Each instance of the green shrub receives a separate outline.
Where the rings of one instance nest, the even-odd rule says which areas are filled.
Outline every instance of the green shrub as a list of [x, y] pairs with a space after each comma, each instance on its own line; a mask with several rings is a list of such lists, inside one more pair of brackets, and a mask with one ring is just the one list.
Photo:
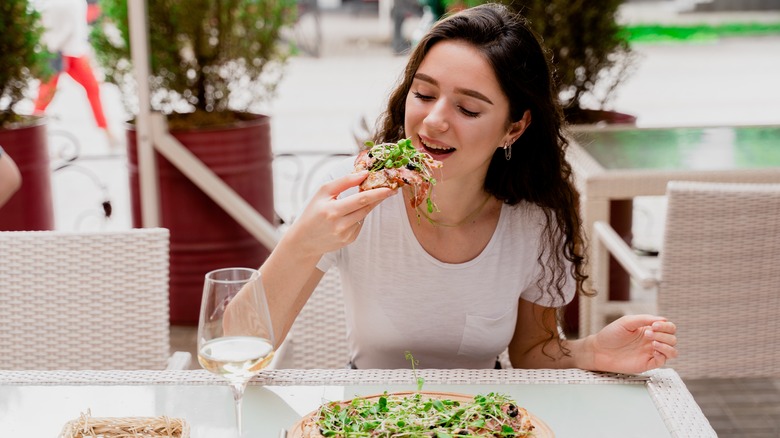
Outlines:
[[43, 31], [39, 15], [28, 0], [1, 0], [0, 5], [0, 128], [12, 126], [23, 122], [25, 118], [15, 112], [16, 105], [25, 98], [31, 81], [39, 77], [44, 77], [51, 73], [48, 64], [51, 55], [41, 46], [40, 41]]
[[[633, 60], [633, 55], [628, 40], [628, 32], [616, 22], [616, 15], [622, 0], [500, 0], [529, 19], [532, 29], [541, 36], [545, 47], [550, 50], [561, 100], [568, 122], [588, 121], [583, 109], [602, 109], [610, 99], [621, 82], [629, 75]], [[464, 6], [471, 7], [485, 2], [481, 0], [442, 0], [450, 7]]]
[[[231, 121], [273, 96], [275, 89], [282, 75], [286, 54], [278, 43], [280, 29], [293, 19], [296, 5], [294, 0], [147, 0], [151, 72], [150, 85], [152, 109], [167, 114], [173, 128], [180, 122], [170, 116], [184, 113], [191, 122], [183, 125], [216, 125]], [[130, 58], [127, 0], [100, 0], [104, 21], [93, 28], [92, 43], [98, 58], [106, 74], [106, 80], [119, 86], [126, 108], [132, 113], [138, 112], [137, 89]]]

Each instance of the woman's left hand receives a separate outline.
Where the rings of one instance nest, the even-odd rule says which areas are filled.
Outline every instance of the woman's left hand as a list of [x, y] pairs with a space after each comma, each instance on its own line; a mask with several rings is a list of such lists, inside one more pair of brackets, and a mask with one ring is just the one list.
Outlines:
[[662, 317], [647, 315], [630, 315], [622, 317], [605, 327], [590, 339], [594, 364], [593, 369], [604, 371], [624, 373], [639, 373], [663, 366], [667, 361], [677, 357], [678, 353], [676, 347], [676, 325]]

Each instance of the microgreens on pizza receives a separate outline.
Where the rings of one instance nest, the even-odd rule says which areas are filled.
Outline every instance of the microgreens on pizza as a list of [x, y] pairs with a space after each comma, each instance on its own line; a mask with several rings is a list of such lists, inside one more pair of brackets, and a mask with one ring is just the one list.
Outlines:
[[361, 191], [384, 187], [395, 189], [407, 185], [412, 186], [413, 194], [410, 203], [413, 208], [417, 208], [425, 199], [428, 212], [438, 211], [430, 196], [432, 187], [436, 182], [431, 170], [442, 167], [442, 163], [434, 159], [427, 153], [418, 151], [412, 144], [411, 139], [407, 138], [394, 143], [384, 143], [376, 144], [370, 141], [366, 143], [367, 148], [358, 155], [354, 163], [355, 171], [369, 170], [369, 174], [359, 187]]
[[360, 397], [347, 401], [335, 401], [322, 405], [303, 428], [305, 438], [333, 437], [337, 438], [356, 437], [434, 437], [441, 438], [459, 436], [532, 437], [534, 426], [527, 411], [514, 403], [508, 396], [492, 392], [485, 395], [475, 395], [471, 401], [454, 399], [434, 393], [385, 394], [372, 397]]

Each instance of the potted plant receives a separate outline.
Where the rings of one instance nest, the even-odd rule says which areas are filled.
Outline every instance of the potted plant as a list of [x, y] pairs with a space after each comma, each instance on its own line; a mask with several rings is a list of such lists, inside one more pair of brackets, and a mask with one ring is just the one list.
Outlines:
[[[275, 221], [271, 168], [270, 117], [256, 113], [259, 104], [271, 97], [281, 76], [286, 56], [279, 43], [279, 31], [293, 19], [296, 6], [294, 0], [193, 0], [189, 1], [147, 0], [151, 73], [149, 81], [152, 110], [165, 114], [172, 135], [270, 221]], [[210, 270], [227, 266], [259, 266], [270, 252], [168, 162], [157, 153], [162, 225], [171, 231], [171, 322], [186, 324], [197, 323], [203, 277]], [[131, 60], [127, 0], [101, 0], [102, 17], [92, 32], [92, 43], [108, 81], [118, 85], [129, 112], [137, 112], [138, 104]], [[134, 226], [141, 226], [141, 208], [139, 195], [135, 130], [128, 124], [128, 155]]]
[[21, 171], [23, 182], [22, 187], [0, 210], [0, 230], [45, 230], [54, 228], [54, 218], [51, 192], [49, 160], [44, 118], [23, 114], [17, 111], [18, 104], [26, 99], [29, 86], [35, 79], [50, 74], [48, 63], [51, 56], [39, 43], [43, 32], [38, 14], [29, 0], [3, 0], [0, 4], [0, 87], [0, 145], [14, 160]]
[[[561, 101], [567, 121], [574, 124], [587, 124], [600, 122], [615, 123], [635, 123], [635, 117], [603, 109], [618, 86], [629, 74], [633, 59], [633, 54], [628, 42], [628, 33], [616, 22], [616, 15], [622, 0], [584, 1], [574, 2], [567, 0], [499, 0], [523, 14], [529, 21], [534, 31], [542, 37], [545, 47], [550, 50]], [[483, 0], [442, 0], [447, 8], [471, 7], [484, 2]]]

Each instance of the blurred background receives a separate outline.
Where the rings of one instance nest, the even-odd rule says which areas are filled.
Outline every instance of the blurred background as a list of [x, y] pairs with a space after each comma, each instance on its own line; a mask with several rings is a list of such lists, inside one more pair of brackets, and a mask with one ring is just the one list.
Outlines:
[[[619, 4], [614, 20], [626, 32], [633, 60], [605, 103], [601, 104], [598, 95], [582, 97], [583, 105], [610, 110], [634, 117], [637, 127], [704, 126], [747, 124], [770, 124], [780, 122], [780, 82], [776, 80], [780, 67], [780, 7], [777, 0], [749, 1], [634, 0]], [[298, 165], [288, 155], [351, 153], [356, 149], [355, 133], [366, 132], [361, 120], [371, 127], [406, 62], [406, 55], [393, 49], [394, 21], [387, 4], [369, 0], [321, 1], [319, 7], [319, 56], [315, 57], [302, 52], [288, 59], [274, 96], [255, 109], [270, 116], [273, 154], [280, 157], [274, 168], [274, 205], [280, 217], [290, 220], [300, 204]], [[94, 123], [83, 89], [67, 75], [62, 75], [57, 92], [46, 111], [53, 169], [52, 182], [56, 228], [65, 230], [114, 229], [131, 227], [124, 126], [131, 117], [123, 105], [119, 89], [114, 84], [101, 82], [102, 101], [109, 127], [119, 143], [112, 145]], [[407, 43], [425, 26], [422, 5], [402, 13], [401, 34]], [[659, 232], [639, 217], [636, 222], [636, 238], [657, 238]], [[32, 111], [33, 97], [38, 93], [33, 82], [28, 99], [20, 103], [19, 112]], [[102, 203], [111, 202], [111, 216], [106, 218]], [[101, 79], [101, 68], [95, 60], [95, 72]]]
[[[556, 31], [543, 37], [559, 66], [574, 56], [571, 41], [584, 41], [603, 52], [603, 64], [585, 81], [565, 77], [568, 70], [560, 67], [561, 99], [569, 104], [568, 120], [579, 123], [626, 123], [641, 127], [763, 125], [780, 123], [780, 0], [634, 0], [624, 1], [575, 2], [571, 1], [527, 2], [528, 17]], [[468, 3], [401, 0], [323, 0], [298, 4], [298, 14], [279, 36], [291, 50], [286, 63], [279, 68], [273, 96], [253, 105], [250, 110], [270, 116], [274, 222], [291, 222], [316, 181], [316, 175], [329, 161], [355, 152], [361, 140], [370, 137], [371, 129], [406, 62], [408, 50], [437, 17], [449, 8], [468, 7]], [[97, 127], [83, 88], [67, 75], [61, 75], [54, 98], [45, 111], [55, 229], [78, 231], [125, 229], [133, 226], [125, 126], [134, 116], [123, 100], [123, 91], [91, 50], [89, 58], [98, 80], [108, 131]], [[692, 382], [686, 382], [717, 431], [724, 436], [780, 437], [780, 381]], [[657, 246], [662, 232], [664, 201], [662, 197], [638, 198], [634, 204], [633, 239], [648, 247]], [[191, 325], [172, 326], [173, 349], [194, 351], [194, 333]], [[40, 81], [33, 81], [15, 111], [32, 115]], [[595, 118], [593, 111], [609, 112], [613, 117]], [[586, 14], [588, 8], [605, 9], [604, 14]], [[744, 419], [751, 414], [762, 415], [749, 421]], [[586, 15], [591, 22], [577, 22]], [[100, 3], [105, 14], [111, 10]]]

